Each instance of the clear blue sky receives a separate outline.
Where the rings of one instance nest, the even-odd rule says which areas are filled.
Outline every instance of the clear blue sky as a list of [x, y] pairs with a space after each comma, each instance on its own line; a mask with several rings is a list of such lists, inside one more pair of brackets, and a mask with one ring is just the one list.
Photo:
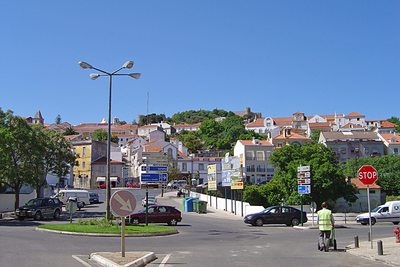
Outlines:
[[85, 61], [98, 68], [112, 72], [129, 60], [136, 62], [133, 68], [119, 73], [140, 72], [143, 76], [138, 80], [123, 76], [113, 78], [112, 116], [131, 123], [140, 114], [152, 113], [165, 114], [169, 117], [178, 112], [203, 109], [210, 110], [216, 108], [231, 111], [243, 110], [248, 107], [264, 116], [287, 117], [300, 110], [307, 115], [348, 114], [354, 111], [365, 115], [367, 119], [386, 119], [392, 116], [400, 117], [399, 99], [400, 71], [400, 1], [268, 1], [182, 0], [166, 1], [1, 1], [0, 6], [0, 23], [1, 47], [0, 60], [1, 108], [23, 117], [34, 116], [37, 110], [41, 111], [46, 123], [53, 123], [59, 113], [63, 121], [73, 124], [96, 122], [108, 117], [108, 76], [91, 81], [89, 74], [96, 71], [80, 69], [78, 62]]

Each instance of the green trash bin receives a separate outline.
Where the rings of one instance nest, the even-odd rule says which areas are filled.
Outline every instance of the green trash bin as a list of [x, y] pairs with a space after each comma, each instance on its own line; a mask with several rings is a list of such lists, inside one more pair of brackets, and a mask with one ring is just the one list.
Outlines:
[[193, 201], [193, 210], [194, 212], [198, 212], [199, 201], [201, 200], [195, 199]]
[[185, 211], [186, 201], [188, 198], [189, 200], [189, 197], [185, 197], [184, 199], [183, 197], [183, 206], [182, 210]]
[[199, 201], [198, 204], [198, 213], [207, 213], [207, 202], [205, 201]]

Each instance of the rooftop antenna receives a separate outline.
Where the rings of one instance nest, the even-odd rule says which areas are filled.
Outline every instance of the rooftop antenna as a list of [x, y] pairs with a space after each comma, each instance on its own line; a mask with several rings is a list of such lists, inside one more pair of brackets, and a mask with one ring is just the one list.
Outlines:
[[147, 125], [149, 125], [149, 92], [147, 92]]

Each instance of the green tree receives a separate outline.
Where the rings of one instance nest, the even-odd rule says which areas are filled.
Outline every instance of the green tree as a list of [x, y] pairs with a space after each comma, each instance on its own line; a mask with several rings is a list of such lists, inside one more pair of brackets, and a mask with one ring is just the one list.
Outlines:
[[37, 154], [38, 145], [40, 141], [35, 132], [27, 123], [24, 119], [13, 115], [13, 112], [9, 110], [4, 113], [0, 108], [0, 139], [2, 143], [0, 146], [0, 183], [14, 190], [15, 194], [14, 205], [14, 210], [19, 207], [19, 194], [20, 190], [23, 185], [31, 185], [35, 183], [35, 170], [34, 166], [35, 162], [35, 157], [33, 156]]
[[287, 195], [283, 188], [282, 184], [276, 180], [272, 180], [267, 183], [260, 186], [255, 185], [247, 186], [244, 191], [243, 196], [243, 200], [250, 203], [252, 205], [257, 205], [262, 206], [265, 208], [269, 206], [280, 205], [283, 198], [287, 198]]
[[75, 135], [80, 134], [76, 131], [75, 131], [74, 127], [70, 126], [72, 127], [67, 127], [63, 133], [64, 136], [69, 135]]
[[317, 144], [319, 141], [320, 134], [322, 131], [318, 129], [317, 130], [313, 130], [311, 135], [310, 138], [312, 139], [312, 143], [315, 144]]
[[58, 114], [55, 119], [55, 124], [61, 124], [61, 118], [60, 114]]
[[74, 166], [77, 156], [73, 151], [73, 147], [70, 141], [66, 139], [58, 132], [53, 130], [45, 129], [40, 125], [33, 125], [32, 127], [35, 132], [38, 139], [34, 152], [32, 155], [32, 168], [34, 172], [33, 181], [35, 182], [31, 185], [36, 189], [37, 197], [42, 196], [42, 189], [47, 183], [46, 178], [49, 173], [56, 175], [59, 179], [58, 186], [60, 186], [61, 178], [66, 176], [70, 172], [70, 168]]
[[203, 146], [199, 139], [194, 133], [190, 132], [186, 133], [182, 134], [184, 135], [179, 135], [179, 141], [181, 141], [184, 146], [188, 149], [188, 151], [192, 153], [197, 151], [198, 150], [202, 149]]
[[[93, 132], [92, 137], [92, 138], [96, 138], [99, 141], [107, 141], [108, 132], [102, 129], [97, 129]], [[110, 142], [112, 142], [118, 144], [119, 140], [118, 136], [112, 135], [111, 136]]]
[[357, 173], [360, 168], [365, 165], [371, 165], [377, 170], [378, 174], [378, 179], [376, 182], [377, 185], [381, 186], [383, 191], [388, 195], [392, 195], [396, 196], [400, 195], [400, 156], [391, 154], [392, 155], [386, 155], [379, 157], [366, 157], [354, 159], [349, 159], [345, 162], [341, 163], [341, 167], [343, 171], [346, 176], [354, 178], [358, 178]]
[[311, 170], [311, 194], [303, 196], [305, 203], [316, 202], [319, 207], [322, 202], [330, 200], [334, 202], [341, 197], [350, 202], [355, 202], [357, 198], [356, 195], [356, 190], [351, 184], [346, 181], [344, 173], [339, 167], [338, 161], [335, 158], [330, 148], [324, 146], [320, 144], [301, 146], [295, 145], [285, 146], [275, 151], [270, 158], [270, 163], [277, 167], [278, 169], [274, 176], [273, 180], [279, 181], [288, 195], [287, 199], [287, 203], [292, 204], [299, 203], [300, 196], [297, 192], [297, 169], [300, 165], [305, 166], [310, 166]]
[[389, 120], [388, 118], [387, 121], [391, 122], [397, 125], [396, 129], [399, 133], [400, 131], [400, 119], [397, 117], [392, 116]]

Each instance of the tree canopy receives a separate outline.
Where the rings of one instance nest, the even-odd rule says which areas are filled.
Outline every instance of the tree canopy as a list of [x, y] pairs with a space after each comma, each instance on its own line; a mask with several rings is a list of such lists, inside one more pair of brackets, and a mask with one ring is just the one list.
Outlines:
[[377, 170], [378, 174], [378, 179], [375, 183], [380, 186], [389, 195], [393, 195], [397, 196], [400, 195], [400, 156], [391, 154], [392, 155], [386, 155], [379, 157], [374, 157], [372, 158], [368, 157], [348, 159], [346, 162], [341, 163], [341, 168], [343, 168], [345, 175], [350, 177], [357, 178], [357, 173], [360, 168], [365, 165], [371, 165]]
[[12, 111], [3, 112], [0, 108], [0, 139], [2, 143], [0, 147], [0, 184], [13, 189], [15, 193], [14, 209], [18, 208], [19, 204], [19, 193], [22, 186], [26, 185], [37, 189], [40, 197], [40, 188], [46, 184], [46, 175], [50, 172], [55, 174], [60, 177], [65, 175], [75, 163], [76, 156], [72, 151], [72, 145], [57, 132], [52, 130], [44, 130], [41, 125], [28, 125], [27, 121], [18, 116], [14, 116]]
[[300, 203], [300, 196], [297, 192], [298, 187], [297, 180], [298, 168], [300, 165], [305, 166], [310, 166], [311, 171], [311, 194], [302, 195], [305, 203], [316, 202], [318, 207], [322, 202], [330, 200], [334, 202], [341, 197], [350, 202], [355, 202], [357, 198], [356, 195], [356, 190], [351, 184], [347, 182], [343, 171], [339, 168], [339, 164], [331, 150], [331, 149], [320, 144], [300, 146], [294, 144], [292, 145], [283, 147], [274, 151], [270, 158], [270, 163], [274, 165], [277, 169], [273, 179], [281, 183], [286, 194], [285, 198], [289, 204]]
[[[97, 129], [93, 132], [92, 137], [92, 138], [96, 138], [99, 141], [107, 141], [108, 133], [108, 132], [102, 129]], [[113, 135], [111, 135], [111, 139], [110, 141], [114, 143], [118, 144], [119, 140], [119, 138], [117, 136]]]

